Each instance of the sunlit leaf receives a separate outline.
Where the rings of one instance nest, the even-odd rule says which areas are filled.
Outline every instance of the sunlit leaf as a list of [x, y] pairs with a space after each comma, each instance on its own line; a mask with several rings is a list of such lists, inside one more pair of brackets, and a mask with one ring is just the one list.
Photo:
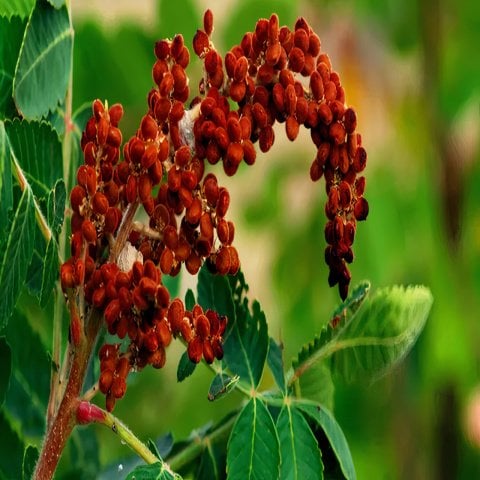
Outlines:
[[320, 405], [313, 405], [309, 403], [296, 403], [296, 406], [303, 412], [323, 430], [335, 455], [345, 479], [348, 480], [356, 480], [356, 475], [354, 465], [348, 445], [342, 430], [332, 415], [327, 409]]
[[5, 337], [0, 337], [0, 362], [1, 366], [0, 373], [0, 407], [2, 406], [5, 399], [5, 397], [9, 384], [11, 372], [11, 363], [12, 363], [10, 347], [6, 341]]
[[135, 468], [126, 478], [126, 480], [179, 480], [181, 479], [180, 475], [170, 472], [165, 463], [157, 462], [158, 463], [147, 465], [143, 465]]
[[[23, 34], [25, 29], [26, 21], [17, 16], [15, 16], [9, 19], [0, 15], [0, 118], [12, 117], [15, 113], [15, 108], [12, 96], [13, 81], [18, 54], [23, 38]], [[4, 4], [11, 3], [6, 0], [0, 3], [0, 13]]]
[[333, 371], [347, 381], [376, 378], [385, 373], [399, 362], [410, 350], [423, 329], [432, 305], [433, 299], [429, 290], [423, 286], [407, 287], [396, 286], [379, 290], [368, 300], [355, 318], [345, 330], [337, 342], [331, 359]]
[[69, 18], [68, 12], [65, 6], [58, 10], [47, 3], [39, 1], [37, 2], [27, 25], [25, 37], [21, 48], [13, 85], [13, 93], [16, 106], [26, 119], [39, 119], [55, 108], [60, 101], [64, 98], [67, 90], [72, 58], [73, 38], [73, 31]]
[[276, 423], [280, 445], [281, 460], [280, 479], [285, 480], [308, 480], [323, 479], [323, 466], [321, 458], [321, 454], [316, 440], [308, 424], [302, 414], [295, 408], [290, 405], [286, 405], [282, 408]]
[[229, 439], [227, 449], [227, 479], [232, 480], [246, 480], [250, 479], [261, 480], [269, 478], [277, 478], [279, 471], [280, 460], [279, 441], [274, 422], [266, 406], [256, 398], [251, 398], [237, 418]]
[[0, 284], [3, 290], [0, 299], [0, 330], [6, 325], [12, 313], [21, 289], [24, 283], [28, 267], [32, 254], [35, 223], [35, 215], [33, 199], [29, 189], [25, 189], [21, 197], [15, 212], [14, 217], [8, 230], [3, 252], [0, 255]]

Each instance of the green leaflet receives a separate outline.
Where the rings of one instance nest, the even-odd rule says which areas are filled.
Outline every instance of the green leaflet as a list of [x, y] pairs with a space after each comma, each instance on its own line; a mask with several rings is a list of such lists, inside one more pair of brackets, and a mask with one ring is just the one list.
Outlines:
[[21, 197], [10, 226], [7, 232], [4, 249], [1, 253], [0, 262], [0, 284], [3, 290], [0, 299], [0, 330], [4, 328], [8, 321], [12, 313], [21, 289], [24, 284], [28, 267], [32, 256], [35, 222], [35, 209], [32, 195], [29, 189], [25, 189]]
[[65, 6], [58, 10], [47, 3], [38, 0], [28, 22], [16, 69], [13, 85], [13, 96], [18, 110], [26, 119], [39, 119], [45, 116], [56, 107], [59, 102], [65, 97], [72, 63], [73, 30], [70, 24], [68, 12]]
[[274, 422], [268, 410], [261, 400], [253, 397], [244, 407], [236, 421], [230, 436], [227, 449], [227, 480], [261, 480], [273, 478], [277, 478], [279, 470], [280, 461], [279, 442]]
[[[13, 92], [13, 79], [19, 51], [22, 43], [26, 22], [17, 16], [13, 17], [9, 19], [0, 15], [0, 118], [5, 118], [14, 116], [16, 112], [12, 96]], [[12, 2], [4, 1], [1, 2], [0, 11], [4, 4], [8, 4]]]
[[136, 468], [126, 477], [126, 480], [181, 480], [181, 476], [177, 474], [170, 472], [167, 468], [166, 464], [162, 462], [158, 462], [150, 465], [143, 465]]
[[286, 389], [285, 379], [283, 359], [283, 347], [276, 343], [274, 339], [270, 337], [269, 342], [269, 346], [267, 358], [267, 363], [273, 375], [277, 385], [283, 393]]
[[356, 480], [356, 475], [350, 451], [346, 440], [342, 430], [331, 413], [321, 405], [316, 405], [308, 402], [303, 403], [297, 402], [296, 407], [306, 414], [308, 419], [310, 419], [323, 430], [335, 455], [345, 479], [348, 480]]
[[331, 359], [332, 371], [347, 381], [353, 381], [363, 379], [374, 379], [384, 374], [401, 360], [410, 350], [422, 331], [431, 308], [433, 301], [431, 293], [425, 286], [395, 286], [378, 290], [365, 304], [358, 314], [342, 334], [335, 346]]
[[11, 151], [10, 146], [3, 122], [0, 122], [0, 245], [2, 244], [8, 225], [8, 218], [9, 212], [13, 207], [13, 190], [11, 164]]
[[301, 413], [295, 408], [290, 405], [284, 405], [278, 417], [276, 425], [280, 443], [281, 461], [280, 480], [312, 480], [323, 479], [323, 466], [320, 451], [316, 440], [307, 422]]
[[229, 375], [222, 373], [218, 373], [212, 380], [209, 388], [208, 397], [209, 401], [214, 401], [221, 398], [229, 393], [234, 389], [236, 385], [239, 380], [239, 376], [230, 377]]
[[191, 361], [189, 357], [187, 352], [185, 351], [180, 359], [177, 369], [177, 382], [181, 382], [188, 377], [193, 373], [195, 369], [197, 364]]
[[292, 365], [296, 372], [301, 371], [308, 368], [322, 356], [325, 345], [335, 341], [342, 333], [352, 320], [368, 294], [370, 287], [369, 282], [363, 282], [355, 288], [345, 301], [333, 312], [332, 319], [322, 330], [318, 336], [311, 342], [305, 345], [299, 353], [297, 358], [292, 361]]

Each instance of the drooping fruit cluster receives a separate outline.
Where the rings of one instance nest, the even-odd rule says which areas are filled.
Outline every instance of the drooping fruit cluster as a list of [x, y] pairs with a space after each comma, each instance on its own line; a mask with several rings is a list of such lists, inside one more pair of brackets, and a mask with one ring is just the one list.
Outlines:
[[[302, 17], [296, 22], [294, 30], [280, 26], [276, 15], [258, 21], [254, 32], [250, 32], [222, 58], [211, 41], [213, 14], [207, 9], [202, 30], [198, 30], [193, 40], [194, 51], [203, 61], [204, 75], [199, 84], [199, 94], [185, 107], [190, 95], [189, 79], [185, 71], [191, 56], [181, 35], [155, 43], [156, 61], [151, 72], [156, 86], [148, 93], [148, 109], [136, 133], [123, 147], [123, 159], [119, 162], [122, 137], [118, 124], [124, 111], [119, 104], [109, 108], [97, 99], [93, 103], [93, 115], [87, 124], [81, 142], [84, 160], [77, 173], [77, 183], [71, 191], [72, 220], [71, 258], [61, 266], [62, 286], [70, 301], [78, 304], [81, 318], [88, 319], [91, 311], [102, 313], [109, 333], [129, 341], [105, 346], [100, 350], [101, 372], [99, 385], [107, 400], [107, 409], [112, 410], [116, 400], [124, 395], [129, 371], [151, 365], [159, 369], [165, 364], [165, 349], [174, 337], [183, 337], [191, 361], [198, 362], [203, 358], [209, 363], [223, 356], [222, 339], [227, 319], [210, 310], [204, 312], [197, 304], [190, 313], [179, 299], [172, 300], [162, 281], [162, 275], [177, 275], [183, 263], [190, 274], [196, 274], [205, 261], [211, 271], [220, 274], [236, 274], [240, 265], [238, 253], [233, 245], [235, 225], [225, 218], [231, 201], [229, 193], [205, 167], [221, 161], [226, 175], [234, 175], [243, 161], [250, 166], [256, 161], [255, 143], [263, 153], [271, 148], [275, 140], [274, 123], [285, 123], [287, 138], [296, 140], [301, 125], [310, 130], [317, 153], [309, 171], [313, 181], [325, 177], [327, 193], [325, 236], [328, 244], [324, 258], [330, 267], [329, 284], [338, 285], [342, 299], [347, 295], [350, 276], [347, 264], [353, 260], [352, 246], [357, 221], [367, 218], [368, 204], [363, 197], [365, 178], [358, 175], [366, 166], [366, 153], [356, 132], [356, 114], [345, 103], [345, 93], [327, 55], [321, 52], [319, 39]], [[141, 204], [148, 220], [143, 224], [134, 217]]]

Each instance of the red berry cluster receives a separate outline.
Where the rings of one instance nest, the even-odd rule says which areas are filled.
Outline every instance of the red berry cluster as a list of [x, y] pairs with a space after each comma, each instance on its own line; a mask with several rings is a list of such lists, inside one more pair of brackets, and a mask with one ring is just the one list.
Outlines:
[[[369, 206], [363, 196], [365, 177], [356, 175], [365, 168], [366, 154], [356, 130], [356, 113], [345, 105], [345, 95], [337, 73], [333, 71], [328, 56], [320, 52], [320, 40], [303, 18], [298, 20], [293, 31], [280, 26], [276, 15], [258, 21], [254, 33], [250, 32], [222, 58], [211, 41], [213, 14], [206, 10], [203, 30], [198, 30], [193, 40], [194, 51], [203, 60], [204, 75], [199, 84], [199, 95], [185, 106], [190, 95], [189, 80], [185, 72], [191, 56], [181, 35], [155, 43], [156, 61], [151, 72], [156, 86], [148, 93], [148, 111], [141, 121], [138, 131], [123, 147], [123, 159], [119, 162], [122, 137], [118, 124], [124, 112], [120, 104], [108, 108], [98, 100], [93, 101], [93, 114], [86, 126], [81, 142], [84, 160], [77, 173], [77, 183], [71, 191], [71, 258], [61, 266], [61, 284], [70, 301], [77, 301], [82, 319], [93, 309], [103, 313], [109, 333], [123, 339], [128, 337], [128, 346], [104, 345], [100, 352], [101, 368], [100, 389], [106, 396], [108, 410], [112, 409], [116, 400], [124, 395], [129, 371], [151, 365], [159, 369], [165, 364], [165, 349], [174, 337], [181, 336], [187, 344], [188, 355], [193, 362], [223, 357], [222, 339], [227, 319], [197, 305], [189, 313], [179, 299], [172, 300], [162, 281], [162, 274], [177, 275], [183, 263], [189, 273], [196, 274], [205, 260], [211, 270], [220, 274], [236, 274], [240, 264], [237, 251], [233, 245], [235, 226], [225, 218], [230, 202], [229, 190], [220, 186], [214, 174], [205, 172], [207, 162], [212, 165], [221, 161], [226, 175], [234, 175], [242, 161], [251, 166], [256, 160], [255, 142], [264, 153], [274, 144], [274, 122], [285, 123], [287, 138], [295, 141], [301, 124], [310, 130], [317, 152], [309, 173], [313, 181], [325, 176], [328, 198], [326, 206], [327, 223], [325, 233], [328, 245], [325, 257], [330, 269], [329, 284], [338, 284], [342, 298], [347, 295], [350, 274], [346, 265], [353, 260], [352, 246], [357, 222], [366, 218]], [[135, 220], [134, 213], [141, 203], [149, 220], [145, 224]]]
[[[261, 152], [267, 152], [274, 142], [273, 126], [276, 121], [284, 123], [287, 137], [292, 141], [296, 139], [301, 124], [310, 130], [312, 140], [318, 151], [310, 169], [310, 177], [315, 181], [325, 176], [328, 198], [325, 211], [329, 220], [324, 231], [328, 245], [324, 257], [330, 269], [329, 282], [331, 286], [338, 284], [341, 297], [347, 297], [350, 274], [347, 266], [353, 259], [352, 245], [357, 221], [365, 219], [368, 213], [368, 203], [363, 197], [365, 178], [357, 175], [366, 167], [366, 152], [361, 145], [361, 137], [356, 132], [356, 113], [345, 105], [345, 93], [338, 74], [333, 70], [328, 56], [321, 52], [321, 41], [303, 18], [298, 19], [292, 32], [286, 25], [280, 28], [277, 15], [258, 21], [254, 32], [246, 33], [240, 44], [235, 46], [222, 58], [215, 49], [210, 39], [212, 28], [212, 16], [208, 11], [204, 18], [204, 30], [198, 30], [193, 41], [194, 51], [204, 62], [205, 77], [200, 81], [200, 92], [207, 91], [206, 96], [201, 102], [200, 115], [194, 126], [196, 156], [213, 164], [222, 159], [226, 175], [234, 175], [243, 159], [249, 165], [254, 163], [256, 155], [253, 145], [258, 141]], [[229, 100], [237, 104], [237, 109], [231, 109]]]

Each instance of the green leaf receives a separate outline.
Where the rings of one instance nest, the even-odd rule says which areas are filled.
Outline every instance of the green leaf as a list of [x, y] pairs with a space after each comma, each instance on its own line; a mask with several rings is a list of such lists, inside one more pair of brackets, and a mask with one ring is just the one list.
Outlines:
[[73, 31], [69, 18], [68, 11], [65, 6], [58, 10], [44, 2], [38, 0], [28, 22], [23, 43], [20, 52], [13, 84], [13, 93], [16, 106], [20, 113], [27, 119], [38, 119], [47, 115], [49, 111], [54, 110], [58, 103], [65, 97], [72, 64]]
[[[13, 17], [10, 20], [2, 15], [0, 18], [0, 118], [13, 117], [16, 112], [12, 96], [14, 74], [19, 51], [22, 43], [26, 22], [17, 16]], [[11, 2], [3, 1], [3, 4]]]
[[177, 369], [177, 382], [181, 382], [192, 374], [196, 368], [197, 364], [191, 361], [189, 357], [187, 352], [184, 352], [179, 362]]
[[232, 296], [228, 279], [224, 276], [210, 274], [205, 264], [200, 271], [198, 278], [197, 291], [197, 302], [205, 309], [211, 309], [222, 315], [226, 315], [229, 321], [229, 329], [235, 318], [235, 310], [232, 299]]
[[153, 464], [147, 465], [143, 465], [136, 468], [126, 477], [126, 480], [181, 480], [180, 475], [170, 472], [166, 464], [161, 462], [158, 462]]
[[46, 351], [38, 334], [34, 332], [26, 317], [16, 309], [12, 318], [6, 330], [6, 337], [12, 351], [12, 371], [9, 390], [8, 390], [4, 406], [12, 417], [20, 423], [23, 435], [38, 436], [44, 435], [45, 421], [45, 414], [49, 395], [51, 363]]
[[325, 362], [317, 362], [310, 368], [304, 371], [295, 387], [294, 392], [296, 397], [312, 400], [332, 410], [334, 405], [334, 391], [335, 389], [329, 365]]
[[64, 217], [66, 198], [66, 188], [63, 179], [60, 179], [56, 182], [54, 188], [49, 193], [47, 201], [47, 221], [52, 231], [58, 235], [60, 232], [64, 221]]
[[342, 430], [330, 412], [322, 406], [318, 405], [313, 405], [309, 403], [296, 403], [297, 407], [306, 414], [308, 419], [310, 419], [323, 430], [326, 436], [340, 466], [342, 472], [346, 480], [356, 480], [356, 475], [350, 451], [346, 440]]
[[13, 16], [19, 16], [23, 18], [27, 18], [30, 14], [35, 4], [35, 0], [4, 0], [0, 2], [0, 16], [9, 18]]
[[11, 165], [11, 149], [5, 129], [4, 123], [0, 121], [0, 247], [5, 238], [7, 228], [9, 223], [8, 219], [10, 210], [13, 209], [14, 202], [13, 197], [13, 189]]
[[267, 358], [267, 363], [271, 371], [278, 386], [282, 392], [286, 391], [285, 377], [284, 373], [283, 356], [283, 347], [276, 343], [274, 339], [270, 337], [269, 342], [269, 346]]
[[[62, 176], [63, 169], [62, 148], [59, 138], [56, 132], [50, 125], [45, 122], [31, 122], [15, 119], [14, 122], [5, 122], [5, 130], [8, 136], [11, 149], [27, 180], [28, 184], [31, 188], [36, 198], [40, 199], [49, 196], [51, 192], [56, 186], [58, 178]], [[62, 194], [59, 189], [58, 194]], [[61, 189], [61, 185], [57, 188]]]
[[49, 300], [50, 300], [58, 278], [59, 272], [58, 245], [53, 237], [48, 243], [43, 267], [42, 274], [42, 280], [40, 298], [40, 307], [45, 307]]
[[308, 424], [302, 414], [295, 408], [290, 405], [284, 405], [279, 415], [276, 423], [280, 444], [281, 462], [280, 479], [285, 480], [308, 480], [323, 479], [323, 466], [321, 458], [321, 454], [316, 440]]
[[148, 439], [147, 444], [148, 447], [151, 452], [159, 459], [161, 459], [161, 456], [155, 443], [152, 439]]
[[289, 384], [295, 382], [297, 391], [299, 389], [298, 380], [308, 370], [324, 359], [327, 354], [326, 349], [334, 343], [342, 334], [354, 318], [357, 312], [367, 297], [370, 287], [369, 282], [365, 281], [355, 287], [346, 300], [337, 307], [333, 313], [331, 321], [325, 325], [319, 335], [314, 338], [314, 340], [303, 346], [297, 357], [292, 362], [293, 372], [291, 369], [288, 374]]
[[193, 291], [190, 289], [188, 289], [185, 295], [185, 308], [190, 311], [192, 310], [196, 302], [195, 301], [195, 297]]
[[252, 312], [249, 311], [247, 298], [241, 307], [236, 309], [236, 320], [228, 335], [225, 339], [224, 348], [224, 362], [233, 373], [239, 375], [242, 380], [247, 382], [252, 386], [256, 388], [260, 381], [263, 372], [268, 350], [268, 330], [265, 316], [258, 302], [254, 301], [252, 307]]
[[347, 381], [351, 381], [368, 378], [373, 380], [384, 374], [404, 358], [416, 341], [424, 326], [433, 302], [432, 294], [426, 287], [416, 286], [403, 287], [395, 286], [378, 290], [365, 304], [358, 314], [332, 346], [332, 371]]
[[29, 189], [25, 189], [21, 197], [12, 222], [10, 227], [7, 233], [7, 237], [4, 249], [0, 257], [0, 284], [2, 288], [2, 294], [0, 297], [0, 331], [4, 328], [8, 321], [12, 313], [21, 289], [24, 283], [29, 263], [32, 256], [35, 221], [35, 215], [33, 199]]
[[233, 377], [223, 373], [218, 373], [220, 374], [216, 374], [211, 383], [208, 394], [208, 400], [212, 401], [216, 400], [224, 396], [229, 393], [234, 389], [239, 379], [238, 375]]
[[5, 337], [0, 337], [0, 362], [1, 366], [0, 373], [0, 407], [2, 406], [5, 399], [5, 396], [9, 386], [10, 377], [11, 373], [11, 366], [12, 362], [11, 353], [10, 347], [6, 341]]
[[279, 442], [274, 422], [266, 406], [258, 399], [254, 397], [249, 400], [240, 413], [231, 432], [227, 448], [227, 479], [232, 480], [245, 480], [252, 479], [260, 480], [278, 477], [280, 461]]
[[219, 480], [225, 478], [225, 449], [223, 445], [213, 444], [208, 441], [200, 459], [200, 464], [196, 473], [195, 478], [197, 480]]
[[65, 3], [65, 0], [47, 0], [52, 6], [58, 9], [62, 7]]
[[39, 455], [38, 449], [34, 446], [28, 445], [24, 452], [22, 467], [23, 477], [22, 475], [23, 480], [30, 480], [33, 476], [34, 471]]
[[5, 479], [22, 479], [22, 467], [24, 447], [22, 442], [18, 435], [12, 427], [3, 410], [0, 410], [0, 478]]

